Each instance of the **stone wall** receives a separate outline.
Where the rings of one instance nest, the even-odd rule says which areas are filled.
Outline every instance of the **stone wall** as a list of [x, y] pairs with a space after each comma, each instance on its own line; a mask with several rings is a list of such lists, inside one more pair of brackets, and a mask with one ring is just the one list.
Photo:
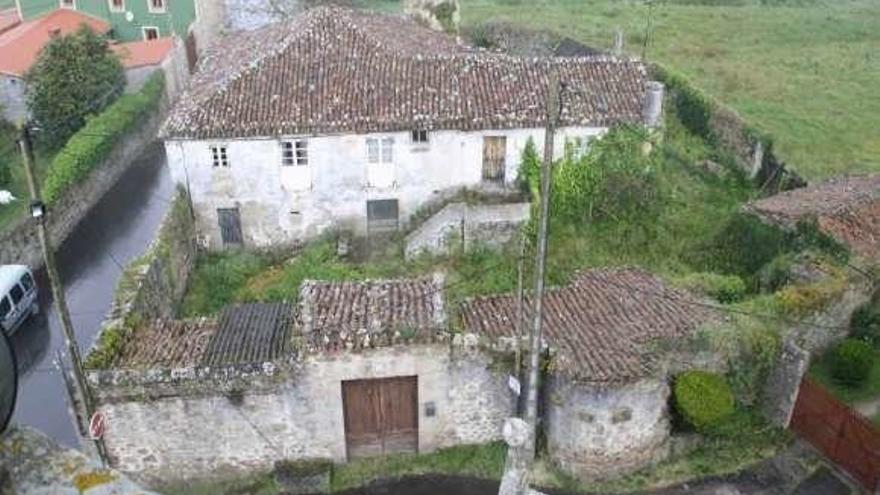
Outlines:
[[565, 470], [583, 480], [603, 479], [633, 471], [664, 459], [668, 454], [668, 440], [670, 433], [667, 405], [670, 392], [668, 384], [661, 380], [646, 380], [624, 387], [602, 390], [580, 385], [559, 377], [552, 377], [548, 384], [546, 402], [546, 424], [545, 429], [550, 456]]
[[[144, 116], [142, 125], [122, 139], [104, 160], [96, 166], [88, 178], [68, 189], [56, 203], [50, 207], [47, 217], [50, 240], [53, 246], [59, 247], [91, 209], [128, 169], [149, 144], [154, 141], [157, 131], [164, 117], [168, 99], [163, 99], [153, 114]], [[35, 268], [43, 265], [37, 231], [30, 218], [23, 218], [15, 224], [8, 226], [0, 234], [0, 264], [25, 264]], [[23, 209], [29, 201], [20, 197], [18, 203]]]
[[346, 461], [346, 448], [341, 383], [346, 380], [404, 376], [418, 376], [419, 453], [455, 445], [481, 443], [499, 440], [502, 422], [513, 412], [513, 400], [505, 385], [505, 376], [492, 370], [490, 358], [468, 346], [449, 343], [375, 349], [359, 353], [315, 355], [283, 362], [218, 369], [91, 372], [89, 379], [96, 385], [100, 407], [108, 419], [105, 442], [115, 467], [150, 486], [182, 479], [200, 479], [272, 468], [275, 461], [317, 458]]
[[462, 202], [449, 204], [430, 218], [422, 225], [406, 237], [405, 253], [407, 258], [412, 258], [421, 253], [444, 254], [456, 248], [484, 245], [495, 247], [499, 247], [513, 240], [517, 235], [520, 228], [530, 217], [530, 203], [521, 203], [490, 205], [469, 205]]
[[80, 452], [62, 448], [43, 434], [27, 428], [13, 427], [0, 437], [0, 494], [37, 494], [124, 495], [153, 495], [117, 471], [105, 468], [96, 462], [87, 458]]
[[807, 372], [810, 362], [810, 354], [799, 347], [791, 341], [785, 341], [783, 345], [776, 365], [770, 374], [764, 387], [762, 406], [765, 416], [770, 422], [782, 428], [787, 428], [790, 422], [803, 376]]

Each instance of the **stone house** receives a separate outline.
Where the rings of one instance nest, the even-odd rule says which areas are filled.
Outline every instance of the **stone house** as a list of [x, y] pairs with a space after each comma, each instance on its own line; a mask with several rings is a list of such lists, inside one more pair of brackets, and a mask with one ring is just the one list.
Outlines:
[[502, 190], [515, 185], [520, 154], [530, 139], [542, 148], [548, 72], [557, 71], [568, 86], [556, 153], [561, 156], [566, 140], [586, 143], [618, 123], [657, 123], [660, 106], [645, 104], [649, 96], [647, 68], [640, 62], [606, 56], [583, 58], [520, 58], [471, 48], [404, 17], [321, 6], [285, 22], [250, 31], [227, 34], [206, 52], [185, 96], [172, 111], [162, 133], [173, 180], [189, 189], [202, 241], [214, 250], [228, 246], [262, 247], [297, 243], [335, 228], [362, 236], [401, 229], [418, 209], [464, 188]]
[[[545, 296], [544, 343], [550, 354], [551, 363], [544, 390], [544, 426], [549, 454], [563, 469], [583, 479], [605, 478], [632, 471], [663, 459], [669, 452], [670, 423], [668, 409], [670, 390], [669, 375], [699, 364], [686, 352], [663, 353], [661, 343], [680, 342], [693, 336], [700, 326], [718, 319], [718, 314], [693, 295], [670, 287], [657, 277], [640, 269], [594, 269], [580, 273], [565, 287], [551, 289]], [[463, 331], [482, 337], [488, 344], [508, 349], [516, 339], [517, 299], [514, 295], [478, 297], [465, 303], [461, 311]], [[524, 321], [531, 322], [532, 300], [525, 298]]]
[[[297, 305], [277, 303], [230, 306], [216, 319], [161, 321], [139, 328], [128, 338], [108, 370], [89, 372], [99, 406], [108, 419], [104, 440], [114, 467], [149, 485], [269, 468], [278, 460], [320, 458], [341, 462], [360, 457], [405, 452], [428, 453], [440, 448], [500, 441], [502, 423], [515, 412], [516, 397], [508, 386], [515, 303], [511, 296], [477, 298], [463, 305], [461, 331], [452, 331], [442, 277], [356, 282], [304, 282]], [[555, 357], [545, 396], [545, 421], [551, 456], [565, 468], [586, 478], [611, 475], [659, 460], [666, 454], [669, 429], [667, 410], [668, 388], [662, 356], [650, 344], [663, 339], [686, 338], [714, 316], [691, 295], [665, 286], [659, 279], [641, 271], [609, 269], [580, 273], [571, 284], [548, 294], [547, 342]], [[628, 289], [650, 291], [650, 296], [633, 297]]]

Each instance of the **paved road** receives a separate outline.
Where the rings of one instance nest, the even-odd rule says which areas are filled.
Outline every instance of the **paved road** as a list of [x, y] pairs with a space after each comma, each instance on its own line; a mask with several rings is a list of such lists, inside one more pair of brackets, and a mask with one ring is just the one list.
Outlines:
[[[164, 161], [164, 151], [158, 144], [147, 150], [83, 221], [58, 252], [57, 259], [80, 348], [85, 350], [90, 346], [110, 306], [122, 266], [143, 253], [152, 240], [174, 190]], [[43, 275], [41, 299], [42, 316], [33, 319], [12, 337], [22, 375], [20, 380], [19, 399], [12, 421], [35, 427], [61, 443], [71, 446], [79, 446], [67, 404], [62, 381], [53, 364], [55, 349], [64, 347], [59, 321], [53, 307], [47, 284]]]

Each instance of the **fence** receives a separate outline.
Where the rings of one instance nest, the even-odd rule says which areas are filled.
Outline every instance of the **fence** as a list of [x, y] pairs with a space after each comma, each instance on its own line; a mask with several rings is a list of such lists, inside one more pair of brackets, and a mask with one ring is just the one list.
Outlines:
[[837, 399], [812, 380], [806, 378], [802, 381], [790, 425], [791, 429], [814, 446], [828, 458], [849, 474], [872, 494], [880, 485], [880, 431], [870, 421]]

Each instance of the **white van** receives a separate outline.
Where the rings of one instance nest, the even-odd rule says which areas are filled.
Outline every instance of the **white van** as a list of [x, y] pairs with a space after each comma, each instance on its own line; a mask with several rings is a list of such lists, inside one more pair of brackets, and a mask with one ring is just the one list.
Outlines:
[[28, 267], [21, 265], [1, 265], [0, 270], [0, 328], [8, 334], [13, 334], [30, 315], [36, 315], [39, 311], [38, 292], [34, 278]]

